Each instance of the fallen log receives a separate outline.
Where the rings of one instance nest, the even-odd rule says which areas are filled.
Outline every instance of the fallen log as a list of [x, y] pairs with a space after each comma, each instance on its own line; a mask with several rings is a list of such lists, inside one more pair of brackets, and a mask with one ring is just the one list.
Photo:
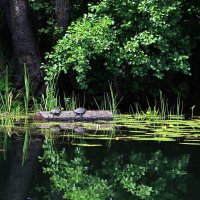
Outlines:
[[55, 121], [69, 121], [73, 122], [82, 121], [89, 121], [104, 120], [108, 121], [109, 120], [113, 120], [113, 116], [112, 112], [104, 110], [89, 110], [85, 112], [84, 115], [77, 115], [73, 112], [75, 111], [62, 111], [60, 115], [58, 116], [56, 116], [50, 113], [50, 111], [41, 111], [37, 113], [36, 114], [36, 119], [40, 120]]

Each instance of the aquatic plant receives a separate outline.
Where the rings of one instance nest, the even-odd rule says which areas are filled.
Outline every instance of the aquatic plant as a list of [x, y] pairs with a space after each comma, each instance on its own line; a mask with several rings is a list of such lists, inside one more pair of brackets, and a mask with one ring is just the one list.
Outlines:
[[56, 88], [56, 83], [57, 79], [55, 76], [53, 80], [46, 83], [46, 89], [45, 94], [42, 95], [41, 102], [41, 108], [44, 110], [49, 111], [47, 110], [52, 110], [53, 108], [58, 106], [59, 102], [57, 93]]
[[118, 99], [116, 94], [115, 94], [113, 90], [112, 85], [113, 84], [109, 83], [109, 92], [105, 93], [104, 92], [103, 100], [102, 98], [100, 105], [96, 99], [95, 97], [94, 99], [95, 103], [99, 110], [110, 110], [114, 115], [117, 114], [117, 108], [120, 103], [122, 99], [122, 97], [118, 102], [117, 98]]
[[67, 97], [65, 93], [64, 98], [64, 102], [66, 110], [75, 110], [78, 106], [79, 99], [76, 97], [74, 93], [72, 93], [71, 97]]
[[20, 93], [16, 95], [14, 95], [12, 90], [11, 89], [11, 85], [9, 79], [9, 73], [8, 66], [6, 66], [5, 75], [4, 81], [3, 92], [0, 92], [0, 98], [1, 104], [0, 109], [1, 115], [12, 115], [10, 114], [17, 116], [21, 114], [23, 110], [23, 106], [21, 101], [20, 101], [22, 94]]
[[24, 103], [25, 107], [24, 105], [25, 109], [26, 116], [28, 114], [29, 102], [29, 92], [30, 94], [29, 89], [30, 89], [29, 86], [29, 80], [28, 73], [25, 63], [24, 66], [24, 78], [25, 90]]
[[34, 97], [31, 98], [32, 104], [32, 112], [35, 113], [41, 110], [43, 110], [42, 106], [38, 99], [37, 99]]
[[4, 89], [5, 89], [4, 95], [3, 96], [0, 92], [1, 102], [1, 111], [3, 112], [10, 113], [11, 111], [11, 109], [13, 97], [12, 91], [10, 91], [9, 85], [9, 81], [8, 66], [6, 66], [5, 75]]
[[194, 104], [190, 109], [191, 109], [191, 118], [193, 118], [194, 114], [194, 110], [195, 106]]
[[169, 107], [168, 100], [163, 95], [161, 89], [160, 92], [159, 99], [157, 102], [156, 98], [153, 106], [151, 106], [147, 98], [147, 103], [148, 107], [145, 112], [143, 109], [142, 111], [142, 109], [138, 103], [135, 103], [135, 112], [132, 106], [130, 106], [129, 111], [130, 109], [130, 113], [132, 113], [136, 119], [141, 120], [147, 120], [154, 121], [162, 119], [163, 120], [182, 119], [183, 119], [183, 113], [182, 115], [183, 107], [183, 103], [181, 100], [179, 94], [177, 97], [176, 105], [172, 107]]

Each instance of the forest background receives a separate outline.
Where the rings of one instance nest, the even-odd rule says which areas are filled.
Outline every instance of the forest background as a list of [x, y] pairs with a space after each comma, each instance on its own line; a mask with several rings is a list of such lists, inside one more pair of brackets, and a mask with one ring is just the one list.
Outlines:
[[127, 110], [130, 104], [137, 102], [142, 106], [153, 103], [159, 96], [161, 90], [172, 106], [177, 100], [178, 95], [184, 102], [184, 107], [187, 112], [191, 106], [196, 105], [198, 111], [200, 104], [200, 0], [194, 0], [189, 1], [183, 0], [63, 0], [0, 0], [0, 92], [4, 93], [6, 65], [9, 69], [10, 87], [13, 91], [13, 95], [17, 96], [19, 92], [24, 90], [24, 65], [27, 69], [31, 88], [31, 95], [39, 97], [45, 92], [45, 83], [57, 80], [56, 86], [60, 97], [69, 96], [73, 93], [79, 96], [80, 101], [85, 101], [86, 106], [95, 108], [94, 96], [97, 101], [101, 99], [105, 92], [109, 91], [109, 85], [111, 85], [119, 100], [123, 97], [120, 103], [121, 110]]

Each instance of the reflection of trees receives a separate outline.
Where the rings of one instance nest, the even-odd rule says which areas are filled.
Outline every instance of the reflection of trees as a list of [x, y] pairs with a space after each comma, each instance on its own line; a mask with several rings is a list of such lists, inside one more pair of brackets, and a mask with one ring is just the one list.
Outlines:
[[116, 199], [121, 199], [127, 195], [126, 199], [132, 199], [134, 196], [134, 199], [150, 199], [154, 200], [159, 199], [165, 200], [169, 199], [170, 200], [183, 199], [183, 196], [186, 190], [186, 181], [187, 177], [186, 172], [189, 156], [185, 155], [170, 159], [163, 156], [160, 150], [152, 154], [148, 155], [143, 153], [139, 153], [135, 154], [132, 152], [130, 154], [128, 163], [124, 165], [122, 161], [122, 157], [116, 155], [106, 159], [104, 162], [104, 166], [106, 166], [108, 170], [104, 171], [103, 174], [107, 175], [108, 179], [114, 183], [114, 192], [117, 196]]
[[50, 174], [50, 178], [53, 188], [62, 192], [64, 199], [74, 200], [89, 199], [97, 200], [112, 199], [131, 199], [138, 200], [136, 199], [169, 200], [184, 199], [183, 196], [186, 191], [186, 187], [187, 177], [186, 170], [188, 163], [189, 157], [188, 155], [176, 156], [176, 158], [168, 158], [162, 155], [161, 151], [157, 151], [151, 154], [138, 153], [130, 152], [130, 156], [125, 160], [123, 155], [113, 154], [106, 158], [101, 165], [102, 167], [95, 170], [95, 166], [92, 166], [85, 157], [83, 149], [76, 149], [73, 156], [67, 156], [66, 152], [57, 153], [47, 139], [44, 151], [45, 149], [43, 160], [45, 160], [47, 164], [45, 172]]
[[106, 199], [107, 195], [111, 193], [110, 187], [105, 180], [101, 179], [97, 176], [88, 174], [88, 162], [85, 158], [83, 151], [80, 151], [80, 149], [75, 149], [74, 156], [72, 159], [67, 161], [65, 152], [64, 151], [58, 154], [55, 151], [52, 147], [52, 141], [45, 142], [44, 149], [45, 149], [43, 158], [46, 162], [48, 166], [44, 170], [44, 172], [48, 173], [52, 176], [50, 178], [53, 188], [62, 192], [64, 199], [77, 200], [83, 200], [90, 199], [99, 200]]

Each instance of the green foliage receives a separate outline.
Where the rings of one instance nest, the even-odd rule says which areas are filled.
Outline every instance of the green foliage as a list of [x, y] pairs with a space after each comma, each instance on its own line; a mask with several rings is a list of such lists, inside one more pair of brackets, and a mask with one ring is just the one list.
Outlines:
[[84, 88], [87, 86], [85, 82], [86, 76], [87, 71], [91, 69], [89, 64], [89, 60], [97, 55], [103, 54], [110, 49], [113, 44], [114, 44], [115, 36], [109, 28], [113, 22], [108, 16], [102, 16], [97, 18], [92, 15], [84, 15], [83, 19], [79, 20], [71, 25], [68, 30], [67, 33], [63, 39], [59, 40], [57, 45], [55, 46], [53, 54], [48, 53], [46, 57], [49, 61], [48, 65], [44, 65], [43, 68], [45, 68], [46, 74], [46, 80], [51, 80], [53, 75], [62, 71], [67, 72], [72, 65], [74, 70], [75, 70], [77, 74], [77, 82], [80, 83], [81, 87]]
[[46, 72], [46, 80], [51, 80], [52, 74], [59, 74], [62, 70], [67, 73], [71, 67], [76, 73], [77, 81], [81, 88], [87, 88], [90, 78], [86, 76], [91, 69], [95, 75], [95, 66], [92, 66], [90, 61], [101, 57], [102, 63], [102, 77], [106, 71], [117, 77], [123, 78], [129, 75], [134, 76], [145, 76], [149, 73], [159, 78], [163, 77], [165, 71], [171, 70], [174, 71], [180, 71], [189, 75], [189, 66], [188, 62], [189, 50], [189, 38], [183, 34], [180, 24], [182, 17], [182, 0], [167, 1], [163, 0], [159, 1], [155, 0], [130, 1], [116, 0], [114, 4], [112, 0], [103, 0], [97, 5], [90, 6], [90, 11], [88, 15], [84, 15], [83, 18], [76, 21], [70, 26], [66, 34], [57, 44], [52, 52], [46, 55], [47, 64], [42, 65]]
[[[40, 35], [43, 34], [51, 36], [53, 35], [57, 36], [56, 35], [60, 34], [61, 31], [59, 27], [56, 27], [54, 16], [55, 6], [55, 1], [49, 0], [51, 1], [45, 2], [35, 1], [29, 0], [30, 7], [36, 12], [38, 12], [39, 18], [39, 23], [38, 32]], [[42, 23], [44, 21], [47, 23]], [[42, 14], [39, 13], [41, 12]]]
[[9, 113], [11, 112], [11, 109], [13, 105], [13, 94], [10, 87], [9, 77], [8, 70], [8, 66], [6, 66], [5, 74], [5, 78], [3, 87], [3, 91], [0, 94], [0, 99], [1, 103], [0, 110], [4, 112]]
[[46, 89], [45, 94], [42, 95], [41, 102], [41, 110], [45, 110], [46, 111], [51, 110], [56, 107], [58, 106], [59, 102], [57, 93], [56, 88], [56, 78], [53, 78], [51, 82], [47, 82], [46, 87]]

